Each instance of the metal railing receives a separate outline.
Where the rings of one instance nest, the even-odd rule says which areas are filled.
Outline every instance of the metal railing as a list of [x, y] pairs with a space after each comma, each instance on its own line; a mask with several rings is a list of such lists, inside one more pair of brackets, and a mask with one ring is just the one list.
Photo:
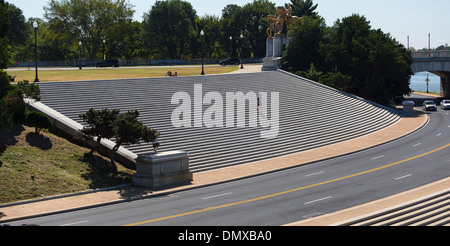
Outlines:
[[[144, 66], [167, 65], [202, 65], [202, 59], [166, 59], [144, 60], [121, 60], [121, 66]], [[37, 64], [40, 67], [76, 67], [80, 65], [80, 61], [38, 61]], [[19, 61], [14, 64], [10, 64], [10, 67], [35, 67], [35, 61]], [[98, 65], [104, 61], [93, 61], [81, 60], [81, 67], [95, 67], [97, 63]], [[220, 61], [227, 58], [205, 58], [204, 61], [205, 64], [219, 64]], [[249, 63], [262, 63], [262, 58], [243, 58], [241, 59], [244, 64]]]
[[421, 51], [411, 52], [413, 59], [441, 59], [450, 60], [450, 50], [443, 50], [441, 51]]

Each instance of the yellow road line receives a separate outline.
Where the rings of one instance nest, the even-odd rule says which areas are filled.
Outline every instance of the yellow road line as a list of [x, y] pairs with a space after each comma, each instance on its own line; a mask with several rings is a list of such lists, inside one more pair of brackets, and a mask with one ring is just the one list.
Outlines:
[[201, 213], [205, 212], [219, 209], [248, 203], [262, 200], [279, 196], [299, 191], [306, 189], [315, 187], [339, 181], [355, 177], [374, 172], [391, 167], [407, 162], [429, 155], [450, 147], [450, 143], [444, 146], [423, 154], [419, 155], [400, 161], [376, 168], [358, 173], [339, 178], [310, 185], [277, 193], [247, 200], [222, 205], [189, 212], [173, 215], [155, 219], [124, 225], [125, 226], [134, 226], [152, 223], [154, 222], [177, 218], [189, 215]]

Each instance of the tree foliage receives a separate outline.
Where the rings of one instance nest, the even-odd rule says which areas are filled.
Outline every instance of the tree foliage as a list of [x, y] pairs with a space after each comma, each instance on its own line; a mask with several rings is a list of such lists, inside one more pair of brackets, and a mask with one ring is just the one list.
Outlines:
[[91, 60], [93, 60], [98, 50], [110, 29], [115, 25], [127, 21], [131, 21], [134, 13], [133, 6], [124, 0], [64, 0], [60, 1], [54, 0], [50, 0], [48, 6], [44, 7], [45, 13], [45, 17], [48, 21], [52, 29], [71, 34], [75, 38], [74, 43], [80, 41], [84, 44]]
[[52, 125], [52, 123], [48, 116], [40, 112], [34, 111], [32, 111], [28, 113], [27, 112], [25, 120], [25, 124], [31, 127], [35, 127], [35, 134], [39, 134], [41, 130], [46, 129], [50, 129]]
[[3, 69], [7, 67], [9, 56], [8, 49], [9, 51], [8, 42], [8, 36], [10, 29], [10, 20], [8, 11], [8, 7], [4, 0], [0, 0], [0, 69]]
[[140, 143], [142, 141], [147, 142], [151, 142], [155, 140], [160, 135], [156, 130], [146, 127], [143, 123], [138, 120], [139, 113], [136, 109], [136, 111], [130, 111], [119, 115], [114, 123], [113, 130], [116, 144], [113, 148], [111, 154], [111, 163], [115, 166], [114, 162], [114, 158], [115, 154], [122, 145], [127, 145]]
[[402, 45], [388, 34], [384, 33], [380, 30], [371, 29], [370, 22], [363, 16], [355, 14], [337, 21], [333, 27], [325, 27], [321, 18], [305, 18], [295, 23], [290, 32], [294, 40], [289, 45], [284, 55], [286, 59], [284, 65], [286, 69], [339, 89], [385, 105], [389, 104], [390, 100], [411, 93], [409, 85], [412, 73], [411, 68], [412, 60], [411, 53]]
[[28, 81], [22, 81], [15, 85], [11, 85], [9, 76], [5, 71], [0, 70], [0, 127], [8, 130], [12, 130], [14, 122], [14, 118], [16, 117], [23, 120], [25, 116], [25, 104], [24, 99], [27, 98], [32, 99], [38, 101], [40, 100], [40, 91], [39, 86], [34, 83], [32, 84], [28, 83]]
[[119, 114], [120, 110], [117, 109], [113, 110], [106, 109], [98, 110], [91, 108], [86, 113], [79, 116], [89, 127], [84, 127], [79, 132], [88, 139], [92, 139], [96, 138], [96, 146], [92, 147], [89, 155], [92, 155], [100, 146], [102, 139], [111, 139], [114, 135], [113, 129], [114, 123], [117, 118]]
[[319, 17], [318, 13], [314, 10], [316, 10], [318, 6], [318, 4], [314, 5], [312, 0], [291, 0], [291, 4], [289, 4], [292, 8], [292, 15], [300, 17], [303, 17], [308, 16], [314, 18]]
[[97, 145], [91, 149], [90, 156], [99, 148], [102, 139], [110, 139], [114, 137], [116, 143], [111, 152], [110, 157], [114, 170], [117, 170], [114, 160], [115, 153], [117, 152], [122, 145], [127, 145], [140, 143], [141, 141], [146, 142], [152, 142], [160, 135], [157, 131], [146, 126], [138, 120], [139, 115], [139, 111], [131, 111], [121, 114], [119, 109], [110, 110], [108, 109], [96, 110], [92, 108], [79, 117], [89, 126], [82, 128], [79, 132], [88, 139], [97, 138]]
[[312, 63], [321, 70], [324, 58], [320, 50], [320, 46], [325, 40], [326, 27], [325, 20], [320, 17], [314, 18], [306, 16], [298, 20], [290, 27], [289, 36], [293, 37], [292, 40], [288, 46], [286, 52], [284, 52], [283, 60], [285, 63], [285, 68], [291, 71], [306, 71], [310, 69]]
[[196, 12], [189, 2], [178, 0], [169, 0], [165, 1], [156, 1], [156, 2], [148, 13], [144, 14], [143, 29], [143, 37], [149, 48], [157, 50], [161, 53], [161, 57], [168, 57], [171, 59], [179, 59], [184, 55], [188, 53], [188, 48], [192, 37], [195, 24]]

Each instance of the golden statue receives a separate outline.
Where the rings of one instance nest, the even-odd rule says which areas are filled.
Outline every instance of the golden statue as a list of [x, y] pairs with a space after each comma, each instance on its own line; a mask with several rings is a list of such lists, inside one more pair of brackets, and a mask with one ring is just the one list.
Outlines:
[[283, 36], [287, 35], [287, 27], [291, 24], [296, 20], [300, 18], [299, 17], [290, 15], [292, 14], [292, 9], [289, 4], [288, 6], [287, 4], [287, 10], [286, 8], [281, 6], [277, 7], [276, 13], [276, 17], [275, 15], [269, 15], [268, 18], [269, 23], [269, 27], [267, 30], [267, 34], [269, 38], [273, 38], [275, 36]]

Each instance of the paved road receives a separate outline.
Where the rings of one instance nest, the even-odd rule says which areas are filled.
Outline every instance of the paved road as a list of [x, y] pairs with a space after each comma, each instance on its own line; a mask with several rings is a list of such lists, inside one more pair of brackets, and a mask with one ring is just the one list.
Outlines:
[[430, 112], [430, 122], [420, 131], [398, 140], [372, 149], [342, 157], [249, 179], [142, 200], [28, 220], [13, 222], [9, 225], [63, 225], [70, 226], [117, 225], [204, 225], [209, 226], [226, 225], [263, 225], [275, 226], [306, 219], [310, 217], [333, 212], [389, 196], [449, 177], [450, 153], [450, 111]]

